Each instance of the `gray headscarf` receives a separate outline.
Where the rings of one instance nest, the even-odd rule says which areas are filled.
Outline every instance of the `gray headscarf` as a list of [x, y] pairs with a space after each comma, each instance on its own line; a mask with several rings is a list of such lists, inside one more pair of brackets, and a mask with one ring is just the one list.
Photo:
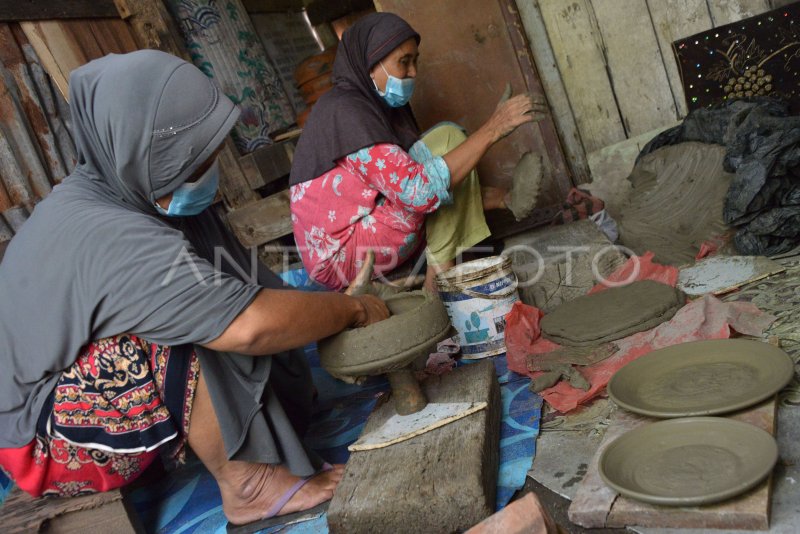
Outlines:
[[19, 447], [31, 441], [42, 405], [64, 369], [72, 365], [84, 344], [121, 333], [133, 333], [159, 345], [204, 344], [218, 337], [255, 296], [261, 287], [216, 271], [211, 263], [196, 253], [196, 243], [171, 222], [156, 215], [153, 201], [180, 186], [219, 147], [238, 117], [239, 111], [200, 70], [178, 58], [151, 50], [100, 58], [74, 71], [70, 78], [70, 102], [79, 162], [74, 172], [34, 209], [32, 216], [10, 243], [0, 269], [0, 447]]

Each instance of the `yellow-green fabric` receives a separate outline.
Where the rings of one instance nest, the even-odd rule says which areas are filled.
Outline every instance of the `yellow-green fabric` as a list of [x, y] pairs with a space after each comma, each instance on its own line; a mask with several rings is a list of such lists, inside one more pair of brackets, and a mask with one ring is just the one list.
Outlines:
[[[487, 238], [491, 234], [485, 220], [483, 209], [480, 185], [477, 172], [473, 169], [465, 179], [452, 191], [453, 199], [452, 204], [442, 206], [426, 218], [427, 257], [430, 264], [439, 265], [455, 259], [459, 253]], [[452, 123], [442, 123], [429, 130], [421, 139], [434, 156], [442, 156], [464, 142], [466, 137], [462, 129]]]

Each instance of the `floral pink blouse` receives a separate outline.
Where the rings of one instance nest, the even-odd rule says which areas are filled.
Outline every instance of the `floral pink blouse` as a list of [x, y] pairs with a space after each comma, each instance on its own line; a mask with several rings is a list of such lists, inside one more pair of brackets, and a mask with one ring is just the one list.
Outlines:
[[394, 144], [377, 144], [363, 149], [339, 160], [336, 167], [315, 179], [291, 187], [291, 208], [295, 239], [305, 267], [312, 279], [329, 288], [337, 290], [347, 286], [355, 277], [368, 250], [375, 250], [375, 275], [389, 272], [411, 257], [424, 241], [423, 234], [425, 215], [433, 212], [442, 204], [451, 203], [449, 169], [441, 157], [433, 156], [423, 142], [417, 141], [408, 152]]

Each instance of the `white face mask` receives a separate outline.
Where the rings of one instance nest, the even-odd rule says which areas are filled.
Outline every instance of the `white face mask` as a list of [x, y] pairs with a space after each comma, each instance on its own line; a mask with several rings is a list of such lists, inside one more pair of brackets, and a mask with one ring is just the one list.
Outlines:
[[381, 67], [387, 75], [386, 91], [381, 91], [373, 78], [373, 83], [378, 93], [391, 107], [400, 107], [407, 104], [413, 94], [415, 86], [415, 78], [405, 78], [401, 79], [391, 76], [380, 61]]
[[184, 183], [174, 191], [170, 204], [166, 210], [156, 203], [156, 208], [161, 214], [171, 216], [186, 216], [197, 215], [213, 203], [219, 185], [219, 161], [217, 158], [206, 172], [193, 183]]

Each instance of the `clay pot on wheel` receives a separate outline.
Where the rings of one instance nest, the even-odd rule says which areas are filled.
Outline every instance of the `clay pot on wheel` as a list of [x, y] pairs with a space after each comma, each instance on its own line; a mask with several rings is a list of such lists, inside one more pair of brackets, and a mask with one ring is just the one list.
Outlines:
[[[452, 335], [451, 324], [443, 303], [435, 296], [423, 290], [398, 294], [385, 299], [386, 304], [392, 314], [388, 319], [362, 328], [350, 329], [320, 341], [318, 347], [322, 366], [331, 374], [338, 377], [358, 377], [388, 374], [392, 387], [398, 413], [413, 413], [423, 408], [426, 402], [408, 367], [413, 361], [426, 356], [435, 349], [438, 343]], [[414, 397], [421, 395], [423, 400], [404, 398], [408, 394]]]

